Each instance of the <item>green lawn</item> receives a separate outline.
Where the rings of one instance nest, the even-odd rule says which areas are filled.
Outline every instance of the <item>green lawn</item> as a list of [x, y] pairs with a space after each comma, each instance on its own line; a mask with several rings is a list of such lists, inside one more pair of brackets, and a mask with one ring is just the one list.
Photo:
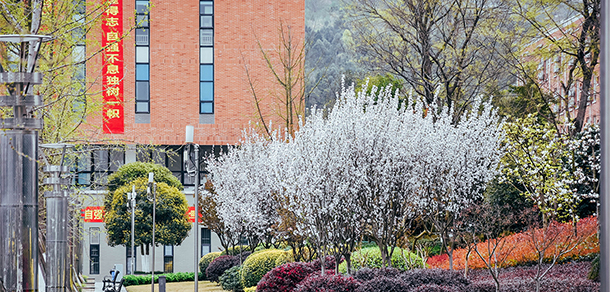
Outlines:
[[[174, 282], [166, 284], [166, 292], [192, 292], [194, 289], [194, 282]], [[219, 284], [207, 281], [199, 281], [198, 286], [198, 292], [219, 292], [224, 291]], [[126, 288], [128, 292], [151, 292], [151, 285], [150, 284], [146, 285], [127, 286]], [[155, 284], [155, 291], [159, 291], [158, 288], [158, 284]]]

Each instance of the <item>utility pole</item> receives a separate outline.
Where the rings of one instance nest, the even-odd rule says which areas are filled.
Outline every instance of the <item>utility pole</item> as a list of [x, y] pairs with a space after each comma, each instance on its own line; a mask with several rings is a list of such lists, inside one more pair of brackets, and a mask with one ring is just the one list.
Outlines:
[[133, 276], [135, 269], [135, 258], [136, 254], [135, 247], [135, 217], [136, 197], [137, 193], [135, 191], [135, 185], [133, 185], [132, 188], [132, 192], [128, 194], [129, 203], [131, 207], [131, 252], [130, 271]]
[[[0, 187], [0, 228], [0, 276], [2, 285], [0, 287], [3, 291], [38, 291], [38, 130], [42, 129], [42, 119], [35, 117], [32, 109], [43, 105], [42, 96], [31, 94], [33, 85], [42, 84], [42, 74], [34, 72], [36, 56], [41, 42], [52, 39], [47, 36], [31, 34], [27, 35], [0, 35], [0, 42], [13, 44], [18, 48], [20, 56], [17, 72], [6, 72], [0, 65], [0, 84], [6, 84], [8, 95], [0, 95], [0, 106], [5, 108], [7, 113], [12, 112], [12, 117], [0, 118]], [[40, 12], [39, 1], [32, 1], [34, 7], [32, 25], [33, 34], [38, 30]]]

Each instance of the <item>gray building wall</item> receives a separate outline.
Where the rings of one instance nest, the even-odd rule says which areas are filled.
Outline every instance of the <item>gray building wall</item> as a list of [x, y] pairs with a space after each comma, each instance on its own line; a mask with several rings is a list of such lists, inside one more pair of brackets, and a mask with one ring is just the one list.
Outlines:
[[[115, 264], [123, 264], [123, 274], [127, 273], [127, 248], [131, 247], [120, 246], [112, 247], [108, 245], [104, 223], [90, 223], [84, 223], [83, 245], [82, 254], [83, 274], [95, 278], [100, 281], [103, 276], [109, 275], [109, 271], [113, 268]], [[193, 272], [194, 242], [193, 230], [191, 229], [187, 238], [183, 241], [181, 245], [174, 246], [173, 255], [173, 272]], [[91, 246], [99, 237], [99, 274], [91, 274]], [[103, 198], [106, 192], [96, 192], [88, 194], [84, 200], [84, 206], [103, 206]], [[164, 271], [164, 246], [158, 246], [155, 250], [155, 271]], [[211, 232], [211, 244], [210, 251], [220, 251], [222, 248], [218, 237], [215, 233]], [[143, 271], [142, 267], [141, 248], [136, 246], [136, 271]], [[193, 187], [186, 189], [186, 197], [189, 205], [193, 206], [194, 199], [193, 192]], [[201, 246], [201, 239], [200, 237], [197, 244]], [[203, 256], [200, 246], [199, 250], [200, 256]], [[201, 238], [202, 233], [200, 229], [199, 234]], [[202, 224], [199, 228], [205, 228]], [[152, 257], [152, 248], [150, 253]]]

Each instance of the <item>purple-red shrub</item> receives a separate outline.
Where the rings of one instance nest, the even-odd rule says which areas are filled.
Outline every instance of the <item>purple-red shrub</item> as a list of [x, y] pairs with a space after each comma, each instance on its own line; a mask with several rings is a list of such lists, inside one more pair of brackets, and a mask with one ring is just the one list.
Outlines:
[[369, 281], [377, 277], [385, 277], [394, 278], [398, 277], [401, 273], [401, 271], [397, 269], [393, 268], [377, 268], [373, 269], [364, 267], [360, 269], [353, 274], [354, 278], [362, 282]]
[[313, 274], [305, 279], [300, 283], [294, 291], [297, 292], [353, 292], [359, 287], [360, 283], [352, 277], [340, 275], [336, 275], [332, 272], [327, 272], [326, 274], [322, 275], [318, 273]]
[[[576, 291], [580, 292], [593, 291], [599, 291], [600, 284], [586, 279], [587, 272], [590, 266], [590, 262], [580, 262], [559, 265], [555, 265], [541, 281], [541, 292], [562, 291]], [[510, 267], [501, 270], [499, 279], [502, 292], [535, 291], [535, 284], [532, 278], [536, 272], [536, 266], [522, 266], [518, 267]], [[470, 286], [470, 291], [477, 292], [482, 292], [495, 291], [495, 288], [489, 289], [489, 287], [495, 287], [494, 282], [487, 270], [474, 270], [468, 275], [472, 282]], [[542, 265], [543, 270], [549, 267], [547, 265]]]
[[410, 291], [415, 292], [465, 292], [466, 290], [459, 287], [449, 286], [444, 286], [433, 284], [425, 284], [427, 285], [422, 285]]
[[229, 255], [225, 255], [219, 257], [215, 259], [211, 262], [206, 270], [207, 279], [210, 281], [217, 282], [219, 281], [219, 277], [227, 270], [234, 266], [239, 265], [239, 258], [235, 256]]
[[470, 283], [460, 272], [456, 271], [445, 270], [439, 269], [415, 269], [404, 272], [401, 276], [402, 280], [407, 284], [413, 288], [429, 284], [434, 284], [440, 286], [447, 286], [464, 287], [469, 285]]
[[[328, 272], [329, 269], [330, 271], [334, 270], [336, 266], [335, 264], [335, 260], [333, 256], [327, 256], [326, 255], [324, 265], [325, 263], [325, 268]], [[314, 271], [320, 271], [321, 269], [321, 265], [319, 257], [318, 259], [308, 263]]]
[[399, 278], [380, 277], [376, 277], [368, 281], [362, 283], [356, 290], [356, 292], [376, 292], [380, 291], [389, 292], [410, 292], [411, 287], [401, 279]]
[[275, 268], [263, 276], [263, 277], [258, 284], [256, 290], [260, 292], [289, 292], [294, 290], [300, 282], [314, 272], [314, 269], [309, 264], [300, 262], [295, 262], [293, 263], [288, 263]]

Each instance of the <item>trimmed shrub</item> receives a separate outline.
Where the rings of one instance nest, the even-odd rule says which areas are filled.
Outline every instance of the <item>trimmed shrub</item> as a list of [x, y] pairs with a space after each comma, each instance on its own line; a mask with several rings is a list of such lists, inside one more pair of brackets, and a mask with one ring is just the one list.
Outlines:
[[[597, 237], [597, 217], [589, 217], [579, 220], [577, 224], [578, 234], [577, 238], [573, 237], [574, 231], [572, 223], [561, 223], [553, 222], [550, 226], [550, 232], [557, 232], [556, 241], [550, 246], [561, 245], [568, 245], [577, 242], [582, 242], [576, 248], [559, 258], [560, 262], [565, 260], [582, 258], [592, 254], [599, 253], [600, 248], [599, 241]], [[535, 264], [537, 257], [537, 253], [532, 244], [531, 233], [525, 232], [510, 235], [505, 237], [505, 244], [502, 250], [497, 250], [498, 258], [508, 255], [501, 267], [517, 266]], [[453, 265], [454, 269], [459, 270], [464, 269], [466, 255], [469, 251], [465, 248], [453, 250]], [[430, 257], [427, 262], [430, 267], [448, 269], [449, 265], [448, 256], [444, 254], [442, 255]], [[468, 260], [469, 269], [475, 269], [486, 268], [486, 266], [476, 253], [470, 253]], [[485, 258], [488, 256], [487, 247], [487, 242], [482, 242], [477, 245]], [[549, 249], [545, 256], [545, 260], [550, 259], [554, 254], [553, 249]], [[537, 229], [535, 232], [539, 238], [542, 238], [543, 229]]]
[[496, 288], [494, 283], [490, 282], [480, 282], [478, 283], [472, 283], [468, 288], [469, 291], [476, 292], [496, 292]]
[[[325, 269], [328, 270], [333, 271], [335, 268], [335, 262], [334, 257], [330, 256], [326, 256], [325, 259]], [[308, 263], [312, 268], [315, 271], [320, 271], [321, 269], [321, 265], [319, 257], [318, 259]]]
[[210, 281], [217, 282], [219, 281], [219, 277], [227, 270], [232, 267], [239, 265], [239, 260], [237, 257], [229, 255], [225, 255], [219, 257], [215, 259], [211, 262], [206, 270], [207, 279]]
[[241, 276], [242, 286], [247, 287], [256, 286], [263, 276], [277, 266], [275, 264], [278, 257], [282, 256], [286, 252], [281, 250], [265, 250], [267, 251], [258, 252], [251, 255], [243, 262]]
[[286, 252], [280, 256], [276, 259], [276, 264], [275, 262], [276, 267], [289, 263], [294, 262], [294, 260], [291, 252]]
[[[297, 287], [294, 291], [297, 292], [316, 292], [320, 291], [337, 292], [350, 292], [355, 291], [359, 287], [360, 283], [352, 277], [340, 275], [335, 275], [332, 271], [323, 275], [317, 273], [310, 276], [303, 280]], [[376, 291], [382, 291], [381, 289]]]
[[[240, 246], [238, 245], [239, 246], [230, 247], [227, 249], [222, 251], [221, 254], [222, 255], [239, 255], [240, 251]], [[248, 245], [242, 245], [241, 248], [241, 252], [251, 251]]]
[[295, 262], [293, 263], [289, 263], [276, 267], [264, 275], [257, 285], [257, 291], [262, 292], [292, 292], [300, 282], [314, 272], [314, 269], [309, 264], [300, 262]]
[[241, 278], [240, 274], [241, 270], [241, 266], [235, 266], [225, 271], [219, 278], [223, 290], [227, 290], [235, 292], [243, 291], [241, 283]]
[[[433, 284], [440, 286], [449, 286], [464, 287], [469, 285], [470, 283], [460, 272], [456, 271], [445, 270], [439, 269], [418, 269], [405, 272], [401, 275], [402, 280], [408, 285], [412, 287], [419, 287], [424, 285]], [[430, 289], [436, 289], [435, 287]]]
[[389, 292], [410, 292], [411, 288], [403, 280], [399, 278], [381, 277], [376, 277], [368, 281], [362, 283], [355, 291], [358, 292], [376, 292], [380, 291]]
[[212, 252], [205, 255], [200, 259], [199, 264], [199, 271], [205, 275], [206, 271], [207, 268], [212, 261], [217, 258], [221, 255], [221, 252]]
[[369, 269], [371, 268], [362, 268], [354, 273], [353, 276], [356, 279], [362, 282], [373, 280], [374, 278], [381, 277], [395, 278], [402, 274], [400, 270], [393, 268]]
[[460, 292], [467, 291], [451, 286], [442, 286], [434, 284], [427, 284], [418, 287], [410, 291], [415, 292]]
[[256, 292], [257, 290], [257, 288], [255, 287], [247, 287], [249, 288], [244, 288], [244, 292]]
[[[167, 282], [176, 282], [189, 281], [193, 281], [193, 272], [181, 272], [175, 273], [163, 274], [160, 272], [155, 274], [155, 282], [158, 282], [158, 278], [161, 274], [165, 276]], [[142, 274], [140, 275], [125, 275], [123, 285], [126, 286], [139, 285], [150, 284], [151, 280], [151, 276], [148, 274]], [[204, 280], [203, 273], [199, 273], [199, 280]]]
[[[358, 270], [365, 267], [372, 268], [382, 268], [382, 262], [381, 253], [378, 247], [375, 246], [363, 248], [351, 254], [352, 270]], [[392, 267], [396, 268], [402, 271], [407, 271], [409, 267], [404, 257], [408, 257], [411, 262], [415, 262], [421, 266], [422, 260], [414, 254], [403, 250], [397, 247], [394, 251], [391, 259]], [[342, 273], [347, 273], [347, 263], [343, 262], [339, 267], [339, 271]], [[404, 252], [404, 256], [403, 258], [402, 252]]]
[[253, 253], [250, 251], [245, 251], [240, 254], [235, 255], [238, 259], [239, 260], [241, 256], [241, 258], [242, 263]]

